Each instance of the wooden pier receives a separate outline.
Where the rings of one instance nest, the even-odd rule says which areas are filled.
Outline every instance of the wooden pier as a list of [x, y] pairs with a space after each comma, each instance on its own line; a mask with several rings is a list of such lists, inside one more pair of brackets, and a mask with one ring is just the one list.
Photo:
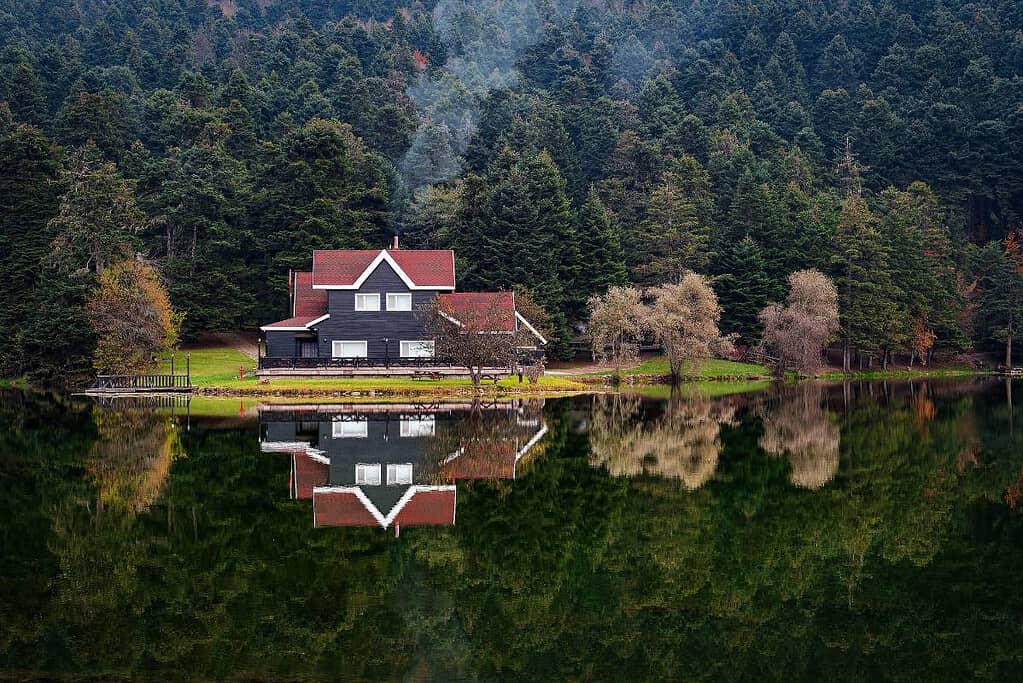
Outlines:
[[85, 393], [93, 395], [129, 394], [155, 394], [171, 392], [188, 393], [193, 389], [190, 378], [190, 353], [186, 357], [186, 370], [184, 374], [175, 373], [174, 356], [170, 357], [170, 373], [128, 374], [102, 374], [97, 376], [93, 384]]

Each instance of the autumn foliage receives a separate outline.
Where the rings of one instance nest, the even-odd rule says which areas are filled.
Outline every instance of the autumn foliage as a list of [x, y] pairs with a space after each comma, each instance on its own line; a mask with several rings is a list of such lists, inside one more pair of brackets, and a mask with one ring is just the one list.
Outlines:
[[99, 285], [88, 298], [87, 309], [90, 322], [97, 336], [97, 347], [93, 362], [95, 369], [102, 373], [136, 373], [150, 369], [154, 355], [169, 350], [177, 343], [181, 316], [174, 311], [159, 275], [153, 265], [140, 259], [119, 262], [103, 270], [98, 279]]

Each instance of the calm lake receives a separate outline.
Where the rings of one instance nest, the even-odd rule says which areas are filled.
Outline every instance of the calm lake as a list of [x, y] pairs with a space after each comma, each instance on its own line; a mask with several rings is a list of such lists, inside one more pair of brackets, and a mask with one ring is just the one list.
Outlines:
[[148, 406], [136, 401], [99, 405], [83, 398], [0, 392], [0, 679], [33, 677], [201, 680], [752, 680], [1020, 680], [1023, 669], [1023, 383], [991, 380], [808, 384], [710, 397], [690, 389], [656, 396], [610, 395], [480, 404], [241, 405], [236, 401]]

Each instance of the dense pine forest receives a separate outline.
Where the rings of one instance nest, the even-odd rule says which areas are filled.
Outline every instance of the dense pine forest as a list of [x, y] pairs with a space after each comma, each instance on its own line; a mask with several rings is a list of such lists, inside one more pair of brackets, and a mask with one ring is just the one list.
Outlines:
[[309, 267], [313, 248], [382, 248], [396, 233], [405, 247], [454, 247], [460, 289], [527, 287], [551, 315], [561, 355], [585, 318], [587, 298], [617, 284], [659, 285], [692, 270], [710, 276], [723, 308], [722, 328], [747, 345], [760, 339], [758, 311], [785, 296], [787, 275], [812, 267], [832, 276], [839, 293], [841, 341], [862, 354], [914, 349], [1004, 351], [1023, 321], [1023, 260], [1019, 236], [1023, 198], [1023, 5], [1013, 0], [820, 0], [646, 0], [331, 1], [229, 0], [0, 0], [0, 371], [46, 381], [86, 373], [96, 348], [89, 303], [110, 265], [140, 255], [160, 274], [186, 340], [206, 331], [248, 329], [282, 316], [287, 306], [287, 270]]

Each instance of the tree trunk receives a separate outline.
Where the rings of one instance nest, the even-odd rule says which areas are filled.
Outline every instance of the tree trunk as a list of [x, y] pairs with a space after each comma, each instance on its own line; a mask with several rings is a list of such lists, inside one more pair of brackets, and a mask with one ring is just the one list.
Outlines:
[[909, 369], [912, 370], [913, 368], [916, 352], [915, 350], [911, 350], [911, 353], [909, 363]]
[[1013, 340], [1013, 330], [1010, 322], [1006, 340], [1006, 350], [1005, 365], [1007, 370], [1011, 372], [1013, 368], [1012, 352]]
[[886, 371], [888, 367], [888, 355], [889, 353], [887, 349], [882, 350], [882, 369]]

